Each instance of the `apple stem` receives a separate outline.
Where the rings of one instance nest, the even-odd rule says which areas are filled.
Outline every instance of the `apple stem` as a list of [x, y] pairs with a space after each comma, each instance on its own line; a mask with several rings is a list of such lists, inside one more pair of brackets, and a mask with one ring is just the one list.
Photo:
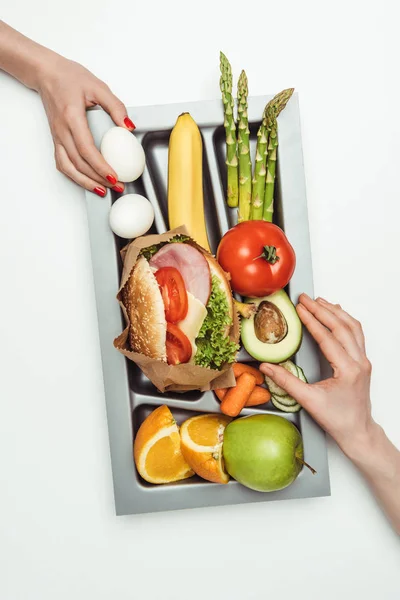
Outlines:
[[314, 476], [317, 472], [317, 471], [306, 462], [300, 458], [298, 456], [297, 459], [298, 460], [311, 471]]

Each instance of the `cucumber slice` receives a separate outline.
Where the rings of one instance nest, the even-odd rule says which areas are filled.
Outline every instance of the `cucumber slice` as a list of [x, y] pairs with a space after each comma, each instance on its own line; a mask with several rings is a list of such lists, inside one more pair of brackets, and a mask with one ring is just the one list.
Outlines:
[[287, 360], [287, 361], [280, 363], [281, 368], [282, 367], [294, 376], [299, 377], [297, 367], [291, 360]]
[[308, 381], [306, 377], [302, 368], [298, 366], [297, 365], [298, 375], [299, 379], [305, 383], [308, 383]]
[[287, 406], [279, 402], [276, 397], [272, 396], [271, 397], [271, 401], [273, 405], [281, 411], [283, 412], [290, 413], [294, 413], [299, 412], [302, 408], [300, 404], [296, 403], [296, 404], [291, 406]]
[[[265, 376], [265, 380], [267, 384], [269, 391], [276, 396], [280, 397], [287, 396], [287, 392], [282, 388], [277, 385], [269, 376]], [[299, 374], [298, 369], [292, 361], [288, 360], [280, 364], [285, 369], [296, 377], [300, 378]]]
[[266, 375], [265, 378], [266, 383], [270, 392], [275, 395], [279, 397], [286, 396], [287, 392], [277, 385], [271, 378]]
[[[265, 380], [272, 397], [272, 401], [280, 405], [290, 408], [299, 406], [296, 400], [286, 393], [286, 391], [275, 383], [269, 376], [265, 376]], [[308, 383], [303, 370], [300, 366], [296, 366], [292, 361], [288, 360], [280, 364], [280, 365], [290, 373], [298, 378], [303, 382]], [[301, 407], [294, 410], [288, 410], [285, 412], [297, 412]], [[280, 409], [280, 406], [276, 407]]]
[[277, 401], [277, 402], [286, 406], [293, 406], [298, 403], [297, 402], [294, 398], [289, 395], [281, 396], [279, 396], [273, 395]]

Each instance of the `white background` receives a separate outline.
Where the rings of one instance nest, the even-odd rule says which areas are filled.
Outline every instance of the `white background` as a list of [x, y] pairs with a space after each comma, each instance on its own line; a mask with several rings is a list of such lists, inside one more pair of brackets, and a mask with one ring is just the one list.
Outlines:
[[[0, 277], [0, 598], [4, 600], [221, 599], [399, 599], [400, 545], [361, 478], [330, 440], [329, 448], [332, 494], [330, 498], [194, 510], [134, 517], [115, 517], [90, 253], [83, 192], [54, 169], [51, 137], [39, 97], [6, 75], [0, 74], [0, 169], [1, 182]], [[230, 58], [236, 75], [245, 67], [249, 78], [251, 94], [273, 93], [292, 85], [299, 91], [316, 293], [339, 302], [363, 322], [374, 369], [372, 391], [374, 415], [400, 447], [399, 346], [400, 332], [399, 315], [400, 199], [398, 180], [400, 153], [398, 20], [395, 15], [396, 1], [217, 1], [186, 2], [175, 0], [146, 2], [99, 0], [22, 0], [2, 5], [2, 18], [34, 39], [83, 64], [106, 81], [128, 106], [218, 98], [218, 53], [221, 48]]]

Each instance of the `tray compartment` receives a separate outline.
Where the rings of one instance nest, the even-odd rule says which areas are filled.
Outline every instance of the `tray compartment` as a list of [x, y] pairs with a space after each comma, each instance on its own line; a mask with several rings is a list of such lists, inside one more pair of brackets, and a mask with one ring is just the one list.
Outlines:
[[143, 373], [137, 365], [131, 361], [127, 361], [129, 376], [129, 382], [132, 394], [133, 404], [136, 393], [146, 396], [151, 396], [157, 399], [159, 403], [163, 404], [163, 398], [178, 399], [183, 399], [190, 402], [199, 400], [203, 394], [201, 391], [197, 390], [190, 391], [183, 394], [178, 392], [171, 392], [161, 393]]
[[[142, 141], [146, 156], [146, 164], [154, 194], [160, 207], [165, 227], [167, 230], [168, 218], [167, 183], [168, 179], [168, 152], [169, 140], [172, 129], [167, 130], [153, 131], [144, 135]], [[208, 133], [207, 128], [202, 131], [203, 149], [203, 186], [205, 215], [209, 240], [212, 250], [215, 251], [221, 236], [221, 232], [218, 226], [216, 203], [214, 196], [207, 153], [204, 149], [204, 137]]]
[[[325, 436], [304, 410], [294, 414], [279, 412], [271, 403], [241, 411], [243, 416], [254, 414], [278, 414], [296, 424], [303, 436], [306, 461], [317, 469], [318, 477], [304, 470], [293, 485], [279, 492], [264, 494], [249, 490], [233, 481], [225, 486], [205, 482], [196, 477], [180, 482], [158, 486], [143, 482], [135, 469], [132, 454], [133, 434], [150, 411], [162, 404], [167, 404], [179, 423], [184, 418], [206, 412], [219, 412], [220, 403], [212, 392], [160, 393], [144, 376], [136, 365], [122, 356], [113, 348], [112, 341], [121, 331], [121, 313], [115, 298], [121, 275], [120, 250], [127, 242], [114, 236], [108, 226], [109, 209], [119, 195], [110, 190], [103, 200], [86, 191], [87, 208], [100, 336], [116, 509], [117, 514], [129, 514], [206, 506], [289, 499], [328, 495], [330, 491]], [[168, 229], [167, 208], [167, 165], [169, 136], [179, 114], [188, 110], [200, 128], [203, 140], [205, 213], [212, 250], [216, 250], [219, 239], [236, 221], [236, 209], [230, 209], [225, 202], [226, 173], [225, 158], [225, 136], [221, 101], [210, 101], [131, 109], [127, 112], [140, 125], [134, 134], [143, 144], [146, 154], [146, 167], [141, 179], [127, 185], [125, 193], [141, 193], [149, 199], [155, 209], [155, 221], [151, 233], [162, 233]], [[280, 143], [278, 154], [274, 221], [285, 230], [297, 256], [297, 266], [289, 290], [293, 302], [302, 291], [313, 294], [311, 261], [297, 96], [295, 94], [280, 117]], [[302, 346], [296, 358], [311, 383], [320, 377], [318, 352], [312, 340], [305, 333]], [[251, 152], [254, 159], [259, 120], [269, 96], [249, 98], [249, 115], [251, 135]], [[103, 133], [114, 123], [103, 111], [89, 111], [89, 122], [95, 141], [99, 147]], [[255, 364], [254, 359], [242, 347], [238, 360]]]
[[[183, 408], [181, 403], [177, 402], [174, 406], [170, 404], [169, 399], [165, 398], [165, 401], [155, 405], [146, 403], [147, 399], [144, 398], [142, 403], [137, 406], [133, 411], [132, 419], [133, 421], [133, 433], [135, 437], [140, 426], [156, 407], [162, 404], [167, 405], [178, 425], [180, 425], [186, 420], [202, 413], [209, 414], [209, 413], [220, 414], [218, 400], [213, 410], [198, 408], [200, 410]], [[149, 490], [160, 491], [165, 488], [170, 487], [178, 488], [182, 486], [211, 486], [215, 487], [216, 484], [204, 480], [196, 475], [190, 478], [167, 484], [158, 485], [149, 483], [144, 480], [135, 469], [136, 477], [138, 484]], [[272, 414], [278, 412], [271, 404], [272, 410], [256, 410], [256, 407], [244, 410], [241, 416], [248, 416], [267, 412]], [[299, 417], [298, 414], [289, 414], [285, 415], [287, 419], [293, 423], [301, 432], [301, 426]], [[226, 485], [239, 485], [233, 479]]]
[[164, 130], [160, 131], [155, 131], [145, 134], [142, 139], [142, 143], [146, 157], [146, 166], [153, 189], [155, 195], [162, 214], [164, 223], [168, 224], [167, 188], [164, 182], [167, 182], [168, 164], [168, 147], [171, 130]]

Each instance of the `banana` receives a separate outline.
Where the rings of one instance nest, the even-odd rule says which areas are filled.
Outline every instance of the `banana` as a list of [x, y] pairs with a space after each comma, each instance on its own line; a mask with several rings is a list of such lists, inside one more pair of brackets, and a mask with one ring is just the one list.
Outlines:
[[202, 168], [203, 164], [203, 152], [201, 135], [197, 125], [189, 113], [183, 113], [178, 118], [170, 136], [168, 162], [168, 205], [169, 223], [171, 230], [182, 225], [186, 225], [190, 236], [201, 246], [211, 252], [207, 235], [204, 209]]

